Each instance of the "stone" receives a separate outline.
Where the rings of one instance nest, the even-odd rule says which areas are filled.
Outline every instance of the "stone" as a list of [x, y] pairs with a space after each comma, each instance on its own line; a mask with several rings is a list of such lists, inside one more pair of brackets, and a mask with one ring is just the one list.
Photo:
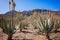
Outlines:
[[0, 33], [4, 31], [2, 30], [4, 29], [0, 28]]
[[0, 35], [0, 40], [7, 40], [8, 39], [8, 35], [4, 33], [3, 33], [1, 34]]
[[42, 35], [37, 35], [34, 40], [47, 40], [46, 36]]

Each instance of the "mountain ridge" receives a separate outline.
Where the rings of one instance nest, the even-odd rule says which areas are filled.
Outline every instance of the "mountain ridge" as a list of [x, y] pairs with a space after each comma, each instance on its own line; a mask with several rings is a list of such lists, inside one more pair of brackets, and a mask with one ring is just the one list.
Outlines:
[[[50, 10], [42, 9], [34, 9], [34, 10], [24, 11], [20, 12], [24, 15], [25, 15], [29, 16], [32, 15], [35, 10], [38, 14], [39, 13], [42, 13], [43, 11], [43, 14], [48, 13], [46, 12], [51, 11], [49, 12], [60, 16], [60, 11], [54, 11]], [[4, 14], [6, 16], [11, 16], [11, 13], [12, 11], [9, 11]], [[19, 12], [15, 10], [13, 10], [15, 16], [17, 13]], [[2, 14], [0, 14], [0, 15], [4, 15]]]

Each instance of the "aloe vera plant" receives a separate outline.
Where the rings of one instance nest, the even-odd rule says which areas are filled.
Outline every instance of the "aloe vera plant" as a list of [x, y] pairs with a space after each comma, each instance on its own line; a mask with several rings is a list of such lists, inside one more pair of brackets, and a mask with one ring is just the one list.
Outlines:
[[19, 28], [20, 28], [20, 32], [22, 32], [22, 30], [26, 27], [28, 27], [28, 24], [24, 23], [21, 22]]
[[[43, 30], [41, 30], [45, 32], [43, 33], [45, 33], [48, 40], [51, 40], [49, 36], [49, 34], [51, 31], [53, 27], [54, 23], [51, 19], [52, 18], [47, 18], [45, 15], [46, 19], [45, 17], [43, 21], [42, 17], [40, 17], [40, 24], [42, 28], [43, 26]], [[50, 20], [50, 24], [49, 22]]]
[[56, 21], [54, 27], [55, 25], [55, 33], [60, 32], [56, 29], [60, 28], [60, 24], [58, 20], [57, 19], [57, 23]]

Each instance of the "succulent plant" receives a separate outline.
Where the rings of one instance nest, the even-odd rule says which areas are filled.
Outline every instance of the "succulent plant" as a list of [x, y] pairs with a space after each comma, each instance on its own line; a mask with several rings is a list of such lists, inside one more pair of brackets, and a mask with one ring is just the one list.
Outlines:
[[13, 24], [13, 28], [11, 25], [11, 21], [9, 22], [8, 23], [6, 19], [5, 21], [5, 17], [2, 21], [3, 21], [2, 24], [2, 26], [3, 32], [7, 34], [8, 36], [8, 40], [11, 40], [12, 39], [12, 35], [16, 32], [14, 32], [15, 28]]
[[51, 17], [49, 18], [48, 18], [45, 16], [43, 20], [41, 15], [40, 20], [40, 24], [41, 26], [39, 27], [43, 27], [43, 30], [42, 30], [45, 34], [46, 32], [46, 38], [47, 36], [48, 40], [50, 40], [49, 34], [53, 28], [54, 23]]

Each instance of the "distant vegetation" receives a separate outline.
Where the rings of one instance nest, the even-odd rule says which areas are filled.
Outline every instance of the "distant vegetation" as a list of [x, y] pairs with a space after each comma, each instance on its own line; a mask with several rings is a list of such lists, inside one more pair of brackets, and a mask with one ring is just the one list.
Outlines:
[[[38, 34], [41, 34], [46, 33], [46, 38], [47, 36], [48, 40], [50, 40], [49, 35], [50, 32], [54, 29], [53, 33], [54, 32], [57, 33], [59, 31], [56, 29], [60, 28], [60, 22], [59, 17], [50, 13], [46, 14], [37, 14], [37, 12], [35, 10], [31, 16], [26, 16], [28, 15], [23, 16], [23, 14], [19, 12], [13, 17], [13, 25], [15, 25], [11, 28], [10, 29], [11, 25], [11, 19], [2, 17], [0, 19], [0, 27], [2, 27], [5, 33], [9, 35], [11, 33], [9, 32], [14, 33], [17, 31], [16, 28], [20, 28], [20, 31], [21, 33], [23, 28], [24, 30], [24, 27], [29, 27], [29, 24], [34, 25], [32, 26], [36, 28], [34, 29], [38, 29]], [[57, 17], [57, 18], [56, 19], [56, 17]], [[20, 26], [17, 26], [18, 25]], [[14, 30], [15, 30], [15, 31], [14, 32]]]

